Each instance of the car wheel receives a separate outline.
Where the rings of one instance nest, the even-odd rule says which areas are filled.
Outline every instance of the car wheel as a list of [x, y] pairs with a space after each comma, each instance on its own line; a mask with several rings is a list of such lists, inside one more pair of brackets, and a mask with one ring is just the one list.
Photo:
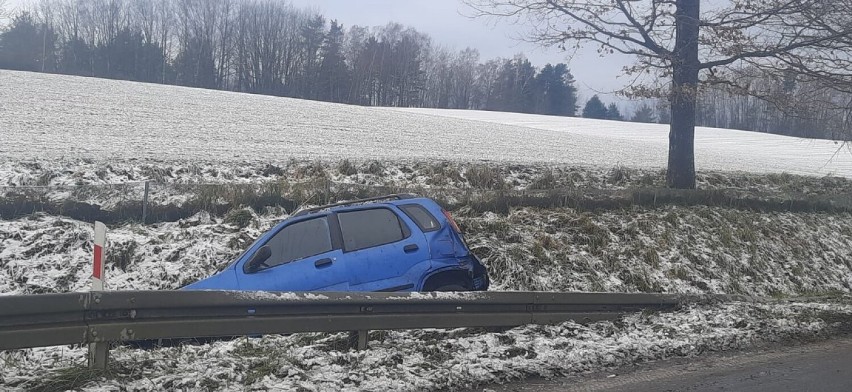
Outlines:
[[468, 289], [463, 286], [459, 284], [449, 284], [448, 285], [444, 285], [437, 287], [434, 291], [439, 292], [443, 292], [464, 291], [468, 291]]

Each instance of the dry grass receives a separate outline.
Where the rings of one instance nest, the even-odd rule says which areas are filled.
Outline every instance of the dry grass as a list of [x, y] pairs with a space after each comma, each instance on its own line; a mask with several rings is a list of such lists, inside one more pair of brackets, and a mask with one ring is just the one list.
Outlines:
[[[268, 165], [235, 173], [220, 173], [218, 168], [141, 166], [144, 177], [153, 179], [152, 192], [180, 196], [177, 201], [149, 203], [148, 223], [184, 219], [203, 210], [222, 217], [233, 209], [249, 208], [259, 213], [269, 206], [291, 211], [303, 205], [311, 205], [398, 192], [415, 193], [431, 197], [452, 209], [468, 207], [477, 212], [490, 211], [507, 214], [514, 207], [560, 208], [569, 207], [587, 211], [614, 210], [636, 207], [689, 206], [718, 206], [740, 210], [814, 212], [852, 212], [852, 181], [834, 178], [810, 178], [786, 174], [754, 175], [738, 173], [703, 173], [699, 175], [699, 190], [675, 190], [660, 188], [664, 181], [664, 171], [645, 171], [619, 167], [608, 170], [538, 166], [468, 164], [444, 162], [389, 165], [378, 161], [357, 162], [344, 160], [334, 163], [294, 161], [282, 166]], [[87, 185], [74, 188], [58, 197], [51, 189], [6, 188], [0, 195], [0, 219], [12, 219], [38, 212], [68, 216], [80, 220], [116, 223], [141, 220], [141, 183], [130, 185]], [[199, 173], [228, 178], [263, 179], [259, 181], [212, 184], [174, 183], [175, 178]], [[31, 168], [38, 173], [36, 183], [48, 184], [61, 173], [38, 167]], [[127, 168], [105, 166], [96, 172], [127, 173]], [[752, 235], [746, 232], [734, 235]]]
[[85, 366], [71, 366], [73, 367], [64, 368], [57, 370], [45, 376], [32, 385], [26, 385], [24, 386], [28, 392], [47, 392], [77, 390], [86, 385], [95, 381], [114, 377], [117, 375], [110, 371], [91, 369]]
[[[852, 263], [843, 262], [852, 256], [852, 243], [837, 230], [849, 218], [849, 214], [772, 213], [733, 211], [718, 207], [690, 207], [668, 206], [661, 209], [635, 208], [629, 210], [586, 212], [568, 208], [514, 208], [507, 214], [465, 214], [458, 217], [465, 226], [468, 240], [476, 254], [487, 263], [495, 288], [513, 290], [582, 290], [672, 292], [720, 292], [760, 296], [830, 290], [852, 290], [844, 276], [852, 275]], [[815, 246], [812, 235], [820, 237], [819, 242], [832, 245]], [[776, 235], [784, 230], [787, 236]]]

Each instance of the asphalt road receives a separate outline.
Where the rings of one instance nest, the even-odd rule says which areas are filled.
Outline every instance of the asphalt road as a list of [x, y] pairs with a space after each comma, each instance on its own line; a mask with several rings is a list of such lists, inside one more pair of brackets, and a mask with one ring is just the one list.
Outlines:
[[696, 358], [681, 358], [638, 365], [597, 374], [554, 380], [528, 380], [517, 383], [479, 388], [479, 391], [510, 392], [619, 391], [651, 392], [666, 391], [753, 391], [757, 392], [852, 391], [852, 335], [815, 343], [792, 346], [779, 346], [742, 352], [712, 354]]

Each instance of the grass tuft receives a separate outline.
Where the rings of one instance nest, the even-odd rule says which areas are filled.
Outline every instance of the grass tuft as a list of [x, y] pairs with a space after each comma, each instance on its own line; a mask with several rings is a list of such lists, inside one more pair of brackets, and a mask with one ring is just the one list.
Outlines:
[[223, 221], [227, 224], [233, 225], [241, 229], [249, 226], [253, 219], [253, 213], [249, 209], [242, 208], [238, 209], [235, 209], [228, 212]]
[[653, 249], [647, 249], [644, 254], [643, 261], [648, 265], [654, 268], [660, 268], [660, 257], [657, 251]]
[[607, 175], [607, 183], [615, 185], [626, 185], [630, 181], [631, 177], [631, 170], [623, 166], [615, 166]]
[[465, 177], [471, 187], [480, 189], [497, 190], [507, 189], [507, 183], [499, 171], [489, 166], [481, 165], [476, 165], [468, 168], [465, 173]]
[[338, 163], [337, 169], [340, 174], [346, 176], [352, 176], [358, 173], [357, 167], [348, 159], [345, 159]]
[[558, 187], [557, 181], [555, 176], [553, 170], [545, 170], [542, 174], [538, 176], [533, 179], [527, 189], [537, 190], [541, 190], [554, 189]]
[[48, 374], [38, 380], [36, 384], [26, 388], [27, 392], [47, 392], [77, 390], [81, 389], [91, 382], [111, 378], [115, 375], [107, 370], [90, 369], [86, 366], [72, 366], [74, 367], [63, 368]]

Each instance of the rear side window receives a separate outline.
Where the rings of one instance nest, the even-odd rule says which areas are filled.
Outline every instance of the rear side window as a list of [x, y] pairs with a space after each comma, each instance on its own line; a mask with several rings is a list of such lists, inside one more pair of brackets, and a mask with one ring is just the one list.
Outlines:
[[408, 236], [408, 230], [393, 211], [385, 208], [372, 209], [339, 213], [338, 218], [342, 234], [345, 251], [354, 251], [399, 241]]
[[439, 230], [441, 227], [437, 219], [422, 206], [416, 204], [402, 205], [400, 207], [418, 226], [423, 232], [429, 232]]
[[265, 244], [271, 247], [272, 256], [266, 264], [272, 266], [283, 264], [324, 253], [332, 250], [332, 245], [327, 218], [323, 217], [291, 224], [280, 231]]

